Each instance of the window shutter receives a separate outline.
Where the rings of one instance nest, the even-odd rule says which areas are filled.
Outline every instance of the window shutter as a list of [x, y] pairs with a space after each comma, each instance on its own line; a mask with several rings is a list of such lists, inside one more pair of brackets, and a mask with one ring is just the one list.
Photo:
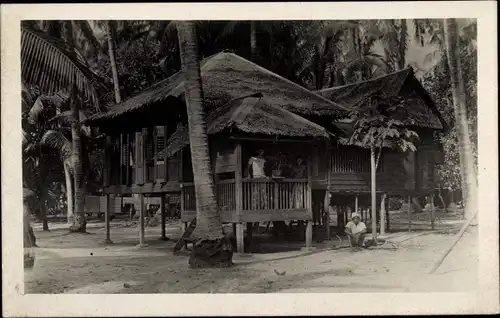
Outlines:
[[[155, 147], [154, 151], [155, 155], [157, 154], [165, 148], [165, 126], [156, 126], [155, 129], [155, 141], [154, 145]], [[155, 169], [155, 179], [160, 182], [164, 182], [166, 180], [165, 171], [165, 161], [162, 157], [162, 159], [155, 159], [154, 163]]]
[[136, 180], [135, 180], [137, 184], [144, 184], [144, 142], [143, 137], [144, 137], [143, 133], [139, 132], [135, 132], [135, 144], [136, 170], [135, 168], [136, 176]]
[[130, 149], [129, 146], [128, 135], [126, 134], [121, 134], [120, 137], [121, 160], [120, 169], [120, 184], [128, 184], [129, 158], [129, 153]]

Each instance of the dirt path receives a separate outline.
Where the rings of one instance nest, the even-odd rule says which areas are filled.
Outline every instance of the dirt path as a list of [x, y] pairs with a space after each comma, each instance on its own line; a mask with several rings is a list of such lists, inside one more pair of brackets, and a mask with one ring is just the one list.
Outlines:
[[[108, 246], [103, 245], [104, 231], [96, 229], [93, 235], [62, 235], [61, 230], [44, 234], [37, 233], [41, 248], [37, 249], [35, 269], [26, 272], [25, 292], [30, 293], [257, 293], [280, 292], [377, 292], [420, 291], [467, 291], [475, 287], [477, 268], [477, 229], [473, 229], [467, 233], [435, 275], [426, 274], [433, 263], [452, 241], [454, 236], [434, 233], [417, 236], [413, 233], [395, 234], [391, 240], [394, 244], [386, 244], [386, 249], [367, 250], [352, 252], [348, 249], [317, 251], [307, 254], [299, 251], [234, 256], [235, 267], [227, 269], [192, 270], [187, 267], [188, 255], [173, 256], [171, 252], [174, 243], [159, 241], [159, 229], [148, 228], [146, 237], [149, 247], [137, 249], [137, 229], [131, 228], [113, 229], [115, 244]], [[172, 238], [181, 234], [173, 227], [167, 230]], [[388, 249], [395, 245], [398, 249]]]

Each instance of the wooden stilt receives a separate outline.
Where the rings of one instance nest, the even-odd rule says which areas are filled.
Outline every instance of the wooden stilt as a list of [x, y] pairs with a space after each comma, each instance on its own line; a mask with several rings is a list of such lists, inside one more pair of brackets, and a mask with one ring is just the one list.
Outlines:
[[237, 252], [240, 253], [244, 253], [244, 230], [243, 223], [237, 223], [236, 226], [236, 234]]
[[324, 222], [325, 234], [325, 238], [326, 240], [330, 240], [331, 236], [330, 231], [329, 212], [330, 202], [329, 191], [325, 191], [325, 195], [323, 207], [324, 217], [323, 224]]
[[389, 232], [390, 232], [390, 214], [389, 207], [390, 209], [389, 200], [389, 196], [387, 195], [385, 203], [386, 217], [387, 226], [386, 231]]
[[407, 212], [408, 218], [408, 231], [411, 231], [412, 220], [411, 209], [411, 196], [408, 196], [408, 208]]
[[169, 239], [167, 237], [166, 234], [166, 215], [165, 202], [166, 204], [165, 195], [163, 194], [162, 193], [160, 199], [160, 203], [161, 223], [161, 237], [160, 239], [165, 241]]
[[385, 235], [385, 218], [386, 216], [385, 203], [387, 195], [384, 192], [382, 195], [380, 207], [380, 233], [381, 235]]
[[305, 238], [306, 249], [308, 249], [312, 248], [312, 231], [313, 233], [312, 226], [312, 221], [310, 220], [308, 220], [306, 225], [306, 229]]
[[431, 194], [429, 204], [430, 215], [431, 225], [432, 230], [436, 229], [435, 228], [435, 213], [434, 200], [434, 196], [435, 195]]
[[105, 244], [109, 244], [113, 243], [111, 239], [110, 238], [110, 219], [111, 205], [111, 201], [110, 196], [108, 193], [105, 197], [105, 221], [106, 237], [104, 241]]
[[354, 209], [357, 214], [359, 210], [359, 202], [358, 195], [355, 195], [355, 205]]
[[148, 245], [146, 244], [145, 243], [145, 231], [144, 216], [145, 218], [144, 196], [143, 194], [139, 194], [139, 221], [140, 225], [139, 242], [138, 247], [144, 247]]

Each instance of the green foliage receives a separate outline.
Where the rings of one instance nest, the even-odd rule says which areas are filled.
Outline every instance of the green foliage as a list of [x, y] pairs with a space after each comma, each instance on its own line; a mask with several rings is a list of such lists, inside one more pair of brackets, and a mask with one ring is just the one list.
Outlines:
[[354, 121], [353, 127], [354, 129], [353, 133], [348, 137], [341, 138], [340, 142], [347, 145], [355, 145], [361, 147], [368, 148], [375, 147], [381, 150], [384, 147], [390, 147], [405, 152], [409, 150], [416, 151], [415, 142], [418, 138], [418, 134], [414, 131], [408, 128], [413, 124], [409, 117], [401, 97], [392, 95], [384, 95], [379, 93], [362, 100], [356, 105], [351, 113], [351, 117]]
[[[442, 145], [444, 152], [444, 159], [443, 164], [437, 166], [437, 172], [441, 180], [443, 187], [455, 190], [461, 188], [460, 165], [460, 161], [457, 132], [455, 126], [455, 121], [453, 103], [451, 92], [450, 74], [448, 68], [446, 55], [443, 53], [441, 59], [431, 72], [427, 73], [423, 78], [422, 83], [433, 99], [444, 118], [450, 126], [450, 130], [445, 134], [434, 136]], [[461, 64], [466, 96], [466, 102], [467, 116], [469, 124], [469, 129], [475, 162], [477, 167], [477, 55], [477, 51], [474, 44], [475, 38], [471, 36], [470, 28], [474, 29], [473, 25], [463, 27], [464, 33], [459, 39]]]

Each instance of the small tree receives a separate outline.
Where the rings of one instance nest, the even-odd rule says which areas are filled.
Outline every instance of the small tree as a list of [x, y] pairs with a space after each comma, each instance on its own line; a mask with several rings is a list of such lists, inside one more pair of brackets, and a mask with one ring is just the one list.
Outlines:
[[375, 243], [377, 234], [376, 225], [376, 173], [383, 150], [383, 148], [392, 148], [403, 152], [416, 150], [414, 142], [419, 138], [417, 133], [409, 128], [415, 123], [409, 117], [406, 109], [403, 104], [403, 100], [400, 96], [377, 93], [362, 99], [356, 104], [351, 113], [351, 118], [353, 121], [353, 132], [349, 137], [340, 138], [339, 143], [346, 145], [352, 145], [370, 149], [371, 165], [371, 199], [372, 221], [372, 234]]

